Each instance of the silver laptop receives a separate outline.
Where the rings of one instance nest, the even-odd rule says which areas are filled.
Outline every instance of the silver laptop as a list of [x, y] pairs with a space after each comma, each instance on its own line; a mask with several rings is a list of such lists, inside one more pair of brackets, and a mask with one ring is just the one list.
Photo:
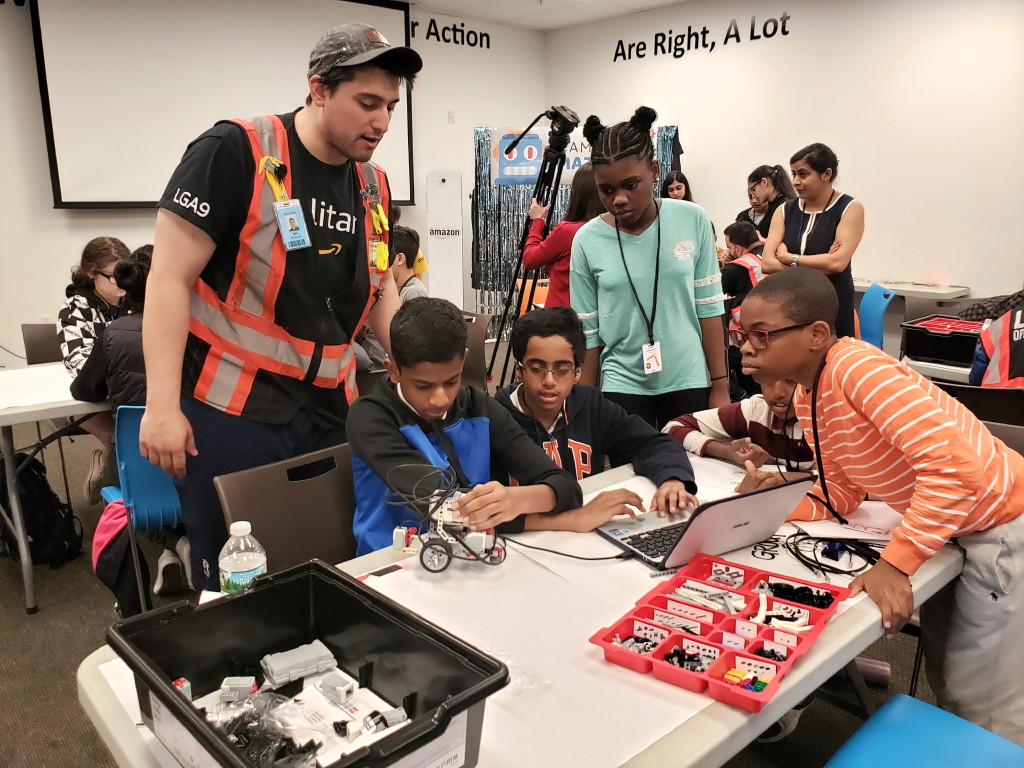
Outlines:
[[771, 537], [786, 520], [789, 515], [814, 484], [814, 477], [805, 477], [774, 486], [701, 504], [686, 520], [680, 520], [679, 516], [659, 517], [653, 512], [634, 518], [624, 517], [616, 518], [597, 528], [597, 533], [630, 553], [650, 567], [660, 570], [676, 568], [685, 564], [696, 554], [718, 555], [752, 545]]

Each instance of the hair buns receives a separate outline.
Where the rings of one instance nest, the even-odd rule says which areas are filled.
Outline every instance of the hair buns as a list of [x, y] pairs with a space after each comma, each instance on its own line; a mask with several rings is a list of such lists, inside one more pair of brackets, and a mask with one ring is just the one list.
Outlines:
[[657, 114], [655, 110], [647, 106], [641, 106], [635, 111], [634, 115], [630, 118], [629, 122], [633, 127], [642, 132], [646, 132], [650, 130], [657, 118]]
[[605, 127], [596, 115], [590, 115], [585, 122], [582, 130], [584, 137], [590, 145], [594, 145], [599, 138]]

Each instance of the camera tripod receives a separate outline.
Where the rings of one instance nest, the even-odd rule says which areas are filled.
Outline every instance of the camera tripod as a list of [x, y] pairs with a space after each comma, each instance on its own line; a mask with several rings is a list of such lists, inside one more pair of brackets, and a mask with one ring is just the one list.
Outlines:
[[[542, 162], [537, 181], [532, 195], [540, 205], [549, 206], [544, 229], [545, 237], [549, 229], [554, 207], [554, 203], [566, 157], [570, 134], [579, 124], [579, 116], [566, 106], [553, 106], [541, 114], [506, 148], [506, 154], [511, 153], [539, 120], [546, 117], [550, 120], [548, 141], [543, 153]], [[499, 322], [496, 331], [496, 339], [486, 371], [487, 381], [491, 380], [500, 342], [506, 330], [520, 315], [532, 306], [537, 286], [538, 270], [527, 270], [523, 276], [523, 252], [532, 222], [527, 214], [518, 246], [518, 253]], [[507, 344], [498, 387], [505, 386], [511, 354], [511, 346]], [[513, 302], [517, 300], [515, 316], [509, 320]], [[524, 278], [521, 290], [516, 290], [521, 274]], [[523, 303], [522, 295], [527, 295], [527, 300]]]

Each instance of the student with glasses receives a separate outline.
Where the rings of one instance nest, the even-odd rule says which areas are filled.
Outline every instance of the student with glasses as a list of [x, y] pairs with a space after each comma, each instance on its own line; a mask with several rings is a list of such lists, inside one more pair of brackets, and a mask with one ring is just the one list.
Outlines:
[[[73, 377], [77, 377], [90, 354], [99, 334], [108, 323], [121, 315], [125, 291], [119, 287], [114, 279], [114, 267], [130, 255], [128, 247], [120, 240], [112, 237], [96, 237], [85, 246], [79, 263], [72, 271], [72, 282], [66, 287], [66, 299], [58, 313], [57, 330], [65, 366]], [[84, 430], [97, 437], [103, 447], [95, 449], [90, 464], [90, 471], [85, 484], [85, 495], [93, 505], [99, 502], [104, 473], [109, 457], [109, 449], [113, 439], [113, 415], [108, 412], [94, 415], [80, 425]]]
[[577, 481], [605, 470], [606, 459], [613, 466], [632, 463], [637, 474], [647, 477], [658, 489], [653, 499], [643, 499], [625, 488], [605, 491], [581, 507], [556, 515], [527, 515], [519, 519], [527, 530], [555, 529], [588, 532], [618, 515], [632, 515], [646, 509], [667, 514], [683, 510], [689, 504], [696, 506], [696, 485], [686, 452], [673, 437], [659, 433], [640, 417], [628, 414], [624, 409], [603, 396], [599, 390], [578, 383], [586, 348], [583, 326], [572, 308], [560, 307], [534, 310], [521, 317], [513, 327], [510, 339], [518, 382], [498, 391], [495, 397], [511, 414], [518, 424], [559, 466], [574, 474]]

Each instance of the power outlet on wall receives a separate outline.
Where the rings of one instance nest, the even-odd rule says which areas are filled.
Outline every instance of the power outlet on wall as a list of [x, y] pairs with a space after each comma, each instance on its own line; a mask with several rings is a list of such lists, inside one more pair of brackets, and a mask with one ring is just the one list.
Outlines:
[[40, 322], [44, 323], [48, 323], [53, 322], [52, 315], [48, 314], [41, 314], [40, 317]]
[[448, 113], [448, 122], [450, 123], [454, 123], [455, 121], [455, 111], [453, 110], [449, 110]]

